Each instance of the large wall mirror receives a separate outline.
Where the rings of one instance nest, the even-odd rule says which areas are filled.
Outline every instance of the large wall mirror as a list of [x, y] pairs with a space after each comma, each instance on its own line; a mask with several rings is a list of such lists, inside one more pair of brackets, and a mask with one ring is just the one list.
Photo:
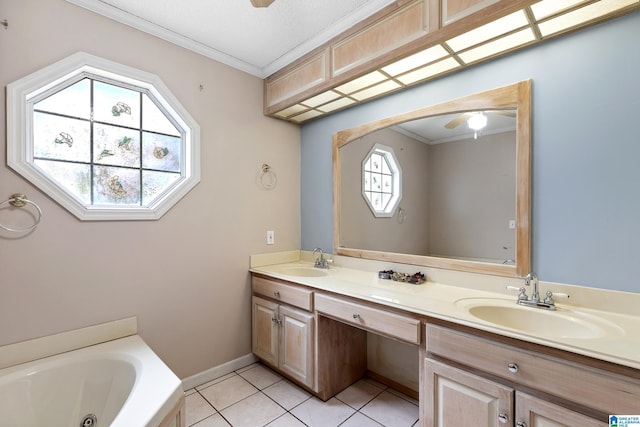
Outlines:
[[[519, 277], [526, 275], [530, 269], [530, 222], [531, 80], [471, 95], [337, 132], [333, 136], [334, 245], [336, 254], [456, 270]], [[383, 160], [375, 164], [371, 157], [372, 150], [380, 147], [392, 152], [402, 173], [393, 175]], [[393, 188], [400, 188], [401, 196], [386, 216], [375, 215], [371, 207], [375, 202], [383, 208]]]

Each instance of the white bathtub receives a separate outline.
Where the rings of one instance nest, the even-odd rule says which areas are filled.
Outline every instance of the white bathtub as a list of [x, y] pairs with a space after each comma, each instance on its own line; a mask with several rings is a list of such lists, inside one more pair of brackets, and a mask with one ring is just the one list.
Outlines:
[[145, 343], [138, 335], [123, 338], [14, 366], [0, 370], [0, 427], [80, 427], [86, 416], [93, 414], [97, 419], [97, 424], [88, 419], [86, 426], [108, 427], [156, 427], [181, 401], [183, 394], [181, 382]]

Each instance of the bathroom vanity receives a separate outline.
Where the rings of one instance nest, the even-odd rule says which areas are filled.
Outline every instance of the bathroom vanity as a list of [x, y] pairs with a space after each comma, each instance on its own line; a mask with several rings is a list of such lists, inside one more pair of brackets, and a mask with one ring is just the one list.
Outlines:
[[[253, 351], [261, 360], [325, 401], [367, 373], [367, 331], [419, 347], [419, 396], [421, 425], [429, 427], [450, 424], [468, 425], [507, 426], [608, 426], [608, 414], [640, 414], [640, 318], [632, 314], [561, 304], [549, 325], [558, 324], [557, 328], [542, 325], [523, 330], [473, 316], [469, 301], [490, 304], [493, 311], [509, 310], [516, 305], [516, 296], [503, 288], [518, 279], [485, 278], [471, 287], [430, 282], [414, 285], [379, 279], [376, 271], [339, 266], [323, 271], [304, 261], [252, 266], [253, 316]], [[571, 291], [580, 304], [603, 291], [555, 284], [555, 291]], [[516, 307], [516, 314], [525, 316], [536, 308]], [[606, 297], [615, 305], [620, 293]], [[542, 323], [534, 313], [531, 321]], [[583, 290], [588, 297], [576, 294]], [[550, 285], [540, 284], [545, 291]]]

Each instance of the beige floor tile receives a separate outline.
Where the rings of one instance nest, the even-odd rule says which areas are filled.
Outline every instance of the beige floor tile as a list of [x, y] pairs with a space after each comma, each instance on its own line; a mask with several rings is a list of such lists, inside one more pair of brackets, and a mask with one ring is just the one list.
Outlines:
[[230, 427], [230, 426], [219, 413], [217, 413], [193, 425], [193, 427]]
[[229, 421], [233, 427], [261, 427], [271, 422], [284, 414], [285, 410], [262, 393], [256, 393], [237, 403], [228, 407], [220, 412], [228, 422]]
[[304, 423], [303, 423], [289, 413], [286, 413], [272, 422], [265, 427], [306, 427]]
[[383, 427], [382, 425], [371, 419], [359, 412], [357, 412], [343, 423], [339, 427]]
[[309, 393], [297, 386], [285, 380], [282, 380], [261, 391], [287, 410], [290, 410], [311, 397]]
[[308, 426], [313, 427], [335, 427], [339, 425], [352, 415], [356, 410], [335, 398], [331, 398], [326, 402], [322, 402], [321, 400], [314, 397], [293, 408], [290, 412]]
[[419, 403], [418, 400], [407, 395], [394, 389], [388, 388], [387, 391], [410, 402], [416, 405], [420, 404]]
[[355, 409], [359, 409], [375, 398], [378, 395], [383, 392], [383, 390], [370, 382], [363, 380], [359, 380], [335, 396], [343, 402]]
[[212, 404], [214, 408], [220, 411], [227, 407], [232, 405], [259, 391], [244, 379], [237, 375], [234, 376], [225, 380], [203, 389], [199, 392]]
[[385, 390], [373, 400], [359, 411], [387, 427], [410, 427], [414, 425], [419, 415], [419, 411], [417, 406]]
[[256, 387], [261, 390], [269, 386], [274, 384], [282, 379], [282, 377], [274, 372], [274, 371], [262, 365], [258, 364], [250, 369], [239, 372], [239, 375]]
[[383, 390], [385, 390], [389, 388], [389, 387], [373, 379], [369, 378], [363, 378], [362, 381], [364, 381], [377, 387]]
[[185, 399], [185, 403], [186, 425], [189, 426], [199, 421], [216, 413], [215, 409], [198, 393], [189, 394]]

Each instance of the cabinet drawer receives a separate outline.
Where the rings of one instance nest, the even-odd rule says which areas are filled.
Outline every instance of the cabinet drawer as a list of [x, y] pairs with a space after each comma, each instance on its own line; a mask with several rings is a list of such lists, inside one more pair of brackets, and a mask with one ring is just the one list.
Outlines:
[[320, 312], [341, 321], [358, 327], [364, 329], [380, 333], [387, 336], [415, 344], [420, 344], [420, 322], [415, 319], [356, 303], [343, 299], [322, 294], [316, 294], [315, 299], [315, 303], [316, 311]]
[[438, 326], [426, 324], [426, 348], [427, 352], [487, 373], [550, 394], [572, 401], [586, 407], [610, 414], [638, 413], [640, 398], [640, 381], [632, 378], [540, 353], [524, 350], [505, 344]]
[[309, 311], [313, 311], [313, 292], [308, 289], [291, 285], [261, 277], [254, 276], [252, 279], [252, 289], [255, 294], [259, 294], [278, 301]]

